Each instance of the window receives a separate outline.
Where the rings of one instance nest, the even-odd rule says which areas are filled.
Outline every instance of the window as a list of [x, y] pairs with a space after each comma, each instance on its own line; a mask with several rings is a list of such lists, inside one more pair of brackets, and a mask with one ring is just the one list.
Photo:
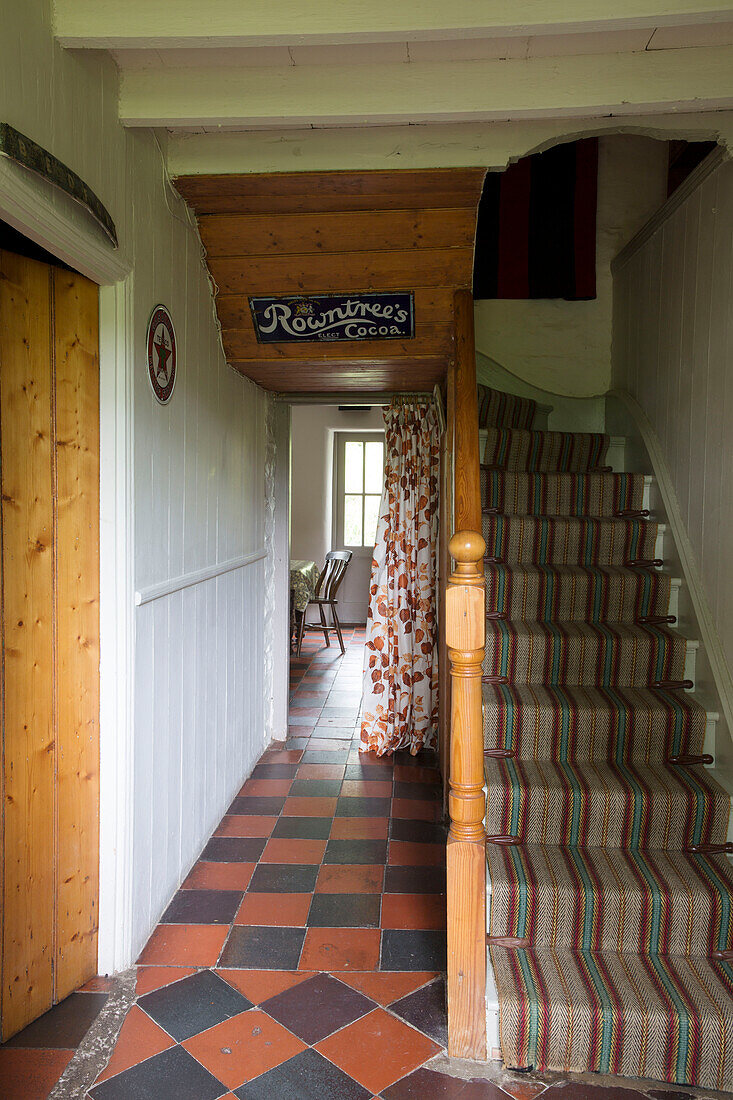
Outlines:
[[367, 433], [359, 434], [338, 432], [336, 436], [335, 457], [336, 462], [335, 481], [336, 498], [334, 544], [353, 549], [374, 548], [383, 486], [384, 458], [384, 433]]

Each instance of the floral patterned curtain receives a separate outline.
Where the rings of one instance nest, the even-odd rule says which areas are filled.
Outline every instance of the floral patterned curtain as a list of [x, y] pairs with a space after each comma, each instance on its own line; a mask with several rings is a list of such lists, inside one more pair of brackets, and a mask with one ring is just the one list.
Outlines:
[[438, 687], [436, 599], [436, 547], [438, 528], [439, 440], [438, 418], [432, 402], [394, 402], [385, 413], [385, 481], [372, 568], [364, 666], [363, 711], [360, 749], [383, 755], [407, 747], [414, 756], [421, 747], [434, 747], [437, 741]]

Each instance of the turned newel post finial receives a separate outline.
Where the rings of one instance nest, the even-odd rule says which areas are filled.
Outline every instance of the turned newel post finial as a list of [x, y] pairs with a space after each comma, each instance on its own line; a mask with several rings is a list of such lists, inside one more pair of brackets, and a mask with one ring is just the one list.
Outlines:
[[485, 540], [479, 532], [467, 530], [462, 530], [455, 533], [452, 537], [449, 544], [449, 552], [455, 563], [453, 578], [454, 582], [459, 584], [472, 583], [472, 579], [478, 577], [479, 583], [483, 583], [483, 571], [480, 567], [486, 550]]

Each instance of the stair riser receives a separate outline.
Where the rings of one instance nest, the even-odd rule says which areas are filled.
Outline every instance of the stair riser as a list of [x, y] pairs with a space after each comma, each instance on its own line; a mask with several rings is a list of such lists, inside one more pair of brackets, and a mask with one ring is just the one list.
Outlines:
[[567, 762], [594, 761], [599, 763], [610, 760], [665, 761], [672, 755], [702, 753], [707, 732], [708, 717], [701, 708], [689, 709], [679, 704], [680, 693], [659, 693], [669, 701], [668, 709], [651, 711], [645, 704], [635, 700], [633, 691], [625, 690], [618, 700], [621, 707], [627, 699], [630, 705], [622, 721], [610, 695], [606, 705], [580, 706], [570, 703], [560, 708], [545, 702], [516, 701], [509, 686], [488, 687], [484, 710], [484, 744], [486, 749], [503, 748], [514, 749], [515, 759]]
[[621, 956], [611, 953], [538, 952], [525, 953], [492, 947], [491, 958], [497, 986], [502, 990], [502, 1054], [506, 1065], [544, 1070], [609, 1073], [724, 1090], [733, 1090], [733, 1014], [730, 1010], [731, 967], [721, 968], [705, 959], [678, 957]]
[[534, 947], [539, 948], [708, 956], [711, 951], [730, 947], [733, 935], [732, 912], [725, 893], [733, 886], [733, 875], [724, 857], [699, 857], [684, 863], [675, 853], [649, 852], [627, 859], [614, 849], [588, 849], [582, 854], [575, 849], [503, 849], [489, 844], [488, 855], [491, 874], [489, 931], [492, 936], [529, 937]]
[[643, 475], [621, 474], [612, 475], [596, 474], [537, 474], [509, 471], [481, 469], [481, 498], [483, 507], [504, 513], [539, 516], [614, 517], [626, 510], [639, 510], [645, 507], [646, 481]]
[[563, 433], [522, 431], [490, 428], [488, 432], [482, 458], [485, 464], [511, 470], [538, 472], [583, 472], [594, 469], [604, 464], [609, 440], [606, 436], [580, 433], [573, 435]]
[[647, 686], [658, 680], [682, 680], [685, 672], [686, 642], [682, 637], [650, 629], [635, 637], [608, 636], [600, 624], [582, 643], [548, 623], [545, 632], [514, 634], [509, 624], [488, 623], [483, 673], [487, 676], [507, 676], [510, 683], [523, 684], [626, 686]]
[[559, 776], [556, 769], [544, 768], [545, 784], [529, 785], [523, 777], [521, 761], [510, 767], [503, 761], [504, 777], [499, 778], [500, 769], [496, 767], [497, 781], [489, 785], [487, 801], [487, 835], [518, 835], [528, 844], [639, 849], [680, 850], [699, 843], [724, 843], [727, 834], [730, 800], [724, 791], [701, 786], [691, 769], [679, 768], [680, 784], [650, 786], [650, 779], [631, 773], [628, 781], [617, 775], [604, 786], [581, 787], [572, 775]]
[[516, 564], [603, 566], [625, 566], [629, 561], [653, 560], [657, 551], [658, 528], [655, 523], [644, 520], [604, 520], [571, 518], [499, 516], [485, 515], [483, 519], [483, 533], [487, 549], [487, 558], [497, 558], [501, 563]]
[[536, 572], [522, 572], [497, 566], [486, 566], [487, 611], [503, 611], [509, 620], [532, 621], [580, 621], [633, 622], [644, 616], [669, 615], [671, 587], [669, 575], [646, 570], [626, 570], [621, 574], [607, 574], [596, 571], [568, 574], [554, 571], [552, 567]]

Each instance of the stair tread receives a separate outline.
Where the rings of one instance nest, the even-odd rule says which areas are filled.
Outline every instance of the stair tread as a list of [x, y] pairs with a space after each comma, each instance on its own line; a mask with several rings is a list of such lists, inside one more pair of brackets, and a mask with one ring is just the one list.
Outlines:
[[[502, 1008], [502, 1053], [507, 1066], [564, 1072], [598, 1072], [648, 1078], [723, 1090], [733, 1088], [733, 971], [730, 966], [699, 958], [546, 949], [526, 951], [491, 946], [490, 951]], [[528, 1021], [525, 1027], [516, 1026], [519, 1019]]]
[[533, 948], [562, 947], [573, 949], [639, 951], [707, 957], [711, 951], [730, 948], [733, 928], [727, 897], [733, 889], [733, 868], [725, 855], [692, 855], [681, 851], [596, 848], [566, 848], [528, 844], [510, 848], [487, 844], [487, 858], [491, 879], [491, 935], [530, 938]]

